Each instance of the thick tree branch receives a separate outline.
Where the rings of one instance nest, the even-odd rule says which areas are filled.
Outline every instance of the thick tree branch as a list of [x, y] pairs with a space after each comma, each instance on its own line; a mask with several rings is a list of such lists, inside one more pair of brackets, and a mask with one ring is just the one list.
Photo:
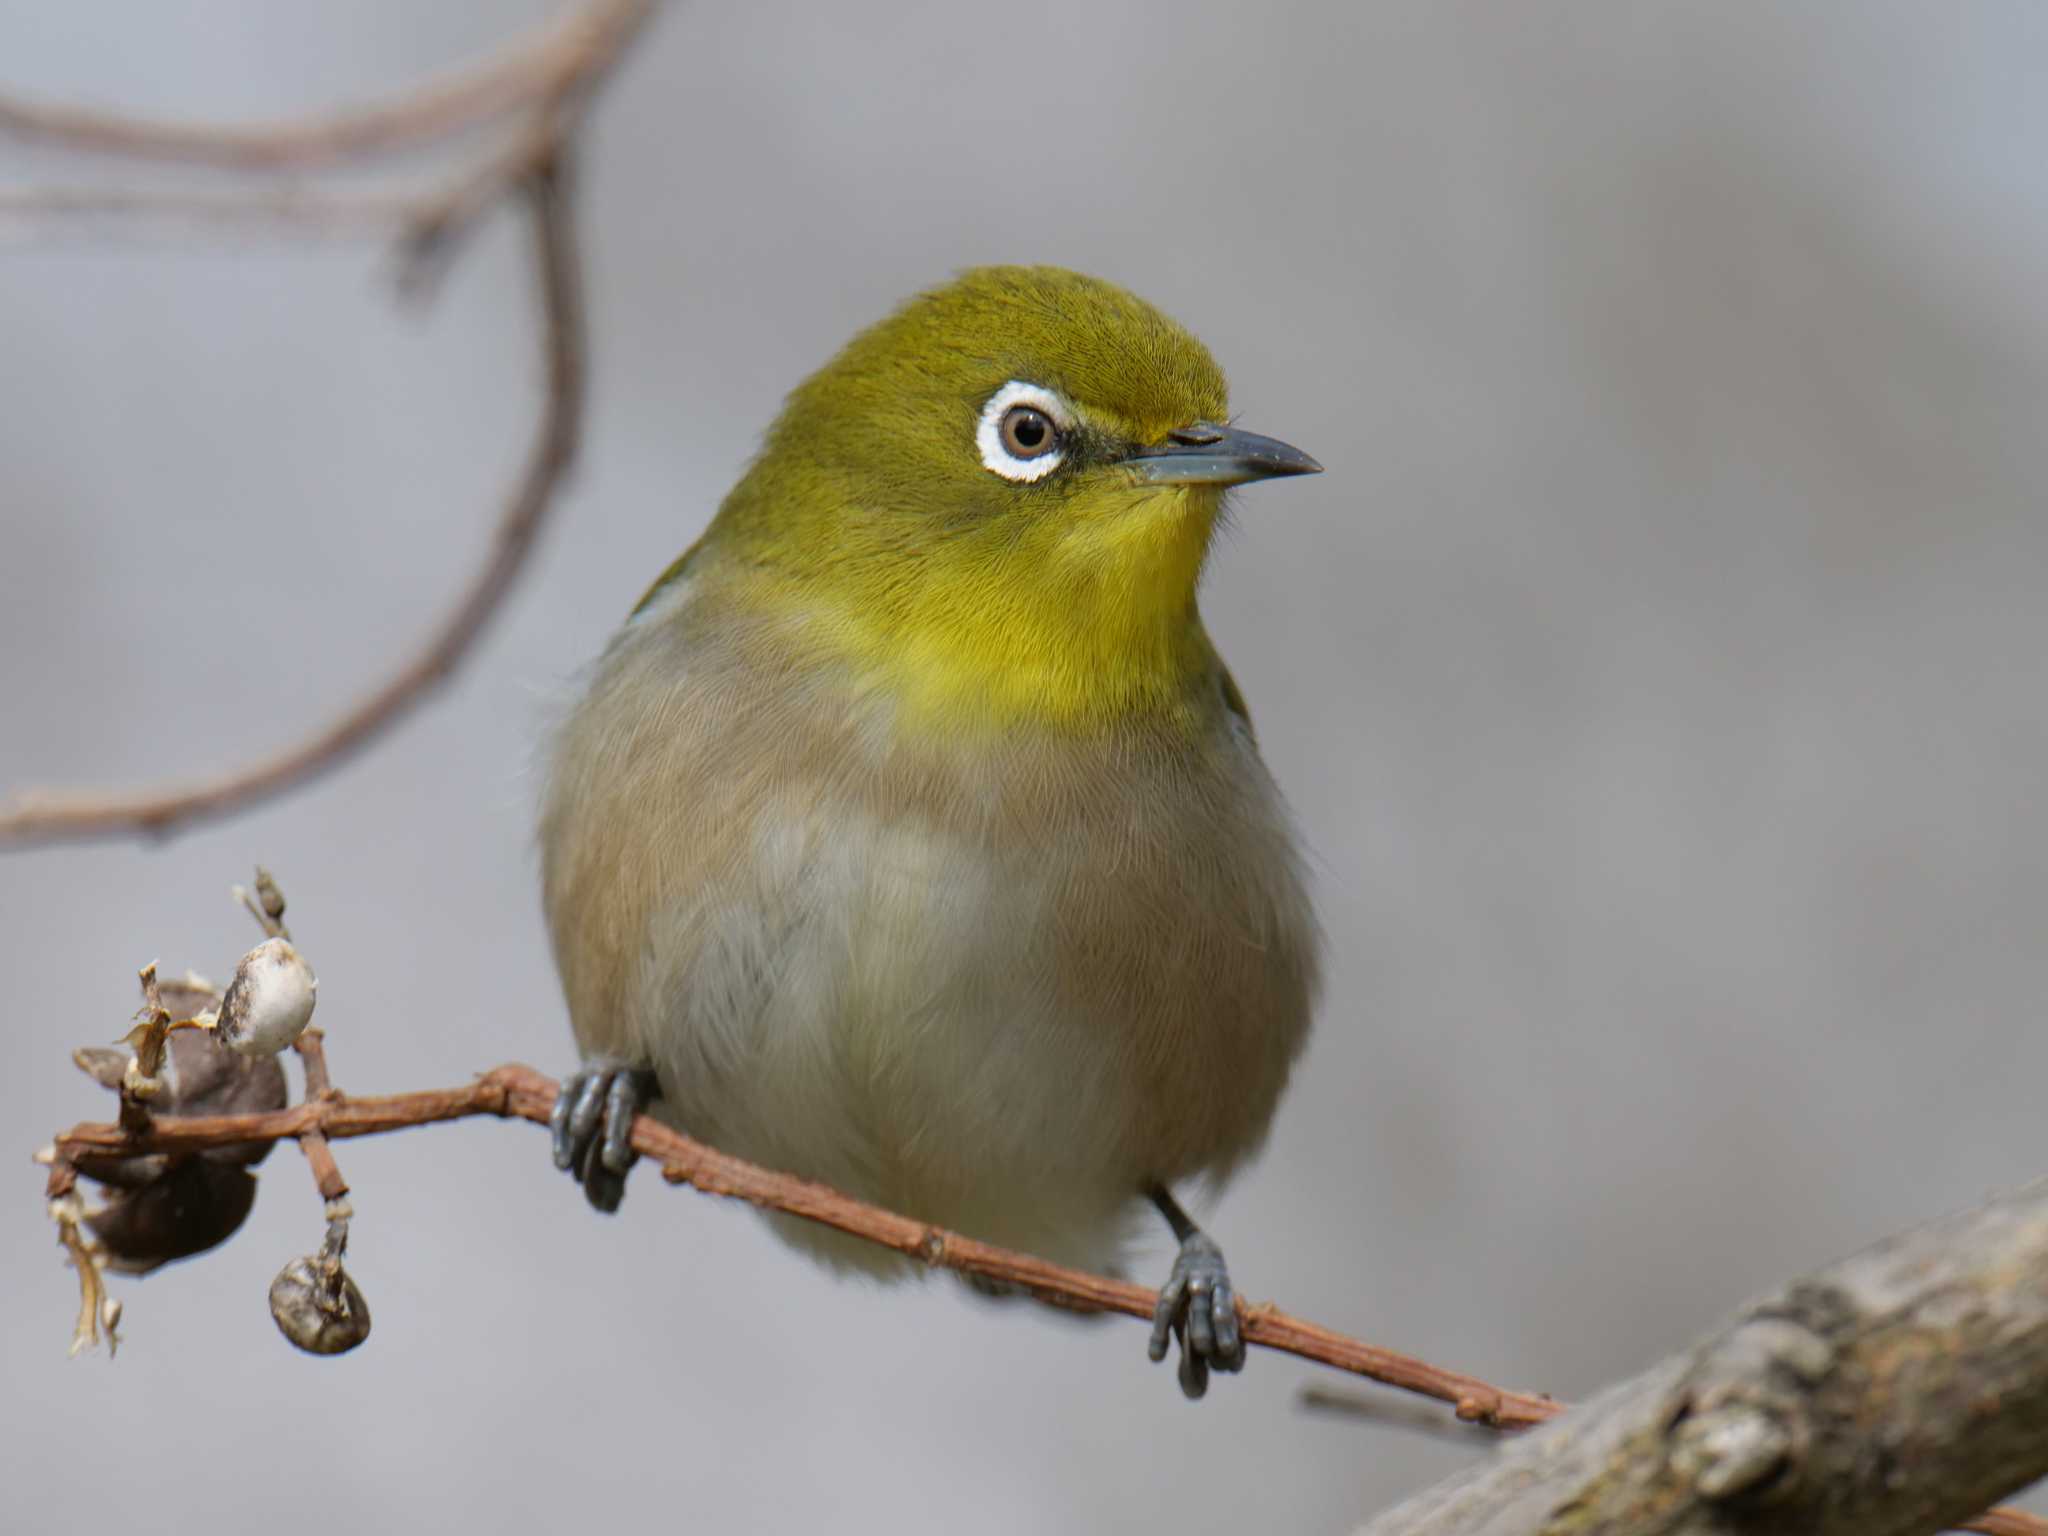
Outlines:
[[[165, 124], [0, 100], [0, 130], [91, 150], [253, 169], [320, 166], [345, 158], [418, 146], [444, 134], [518, 108], [523, 115], [508, 144], [436, 195], [360, 203], [302, 194], [256, 201], [279, 216], [347, 222], [358, 211], [398, 213], [403, 219], [406, 277], [421, 287], [479, 218], [511, 191], [526, 191], [536, 253], [544, 351], [545, 399], [526, 463], [509, 497], [482, 566], [420, 649], [357, 703], [307, 737], [249, 765], [198, 783], [128, 792], [28, 791], [0, 803], [0, 845], [168, 832], [185, 823], [241, 809], [329, 768], [388, 728], [464, 659], [521, 570], [575, 453], [582, 415], [584, 371], [581, 287], [564, 182], [568, 138], [589, 93], [653, 11], [652, 0], [599, 0], [490, 64], [378, 106], [294, 123], [234, 129]], [[76, 206], [171, 209], [179, 194], [84, 194]], [[193, 207], [200, 217], [231, 205], [203, 196]]]
[[[2048, 1473], [2048, 1181], [1894, 1239], [1786, 1287], [1701, 1344], [1507, 1445], [1482, 1466], [1445, 1482], [1363, 1527], [1362, 1536], [1478, 1536], [1482, 1533], [1599, 1533], [1610, 1536], [1913, 1536], [1950, 1526]], [[2017, 1511], [1995, 1509], [1966, 1528], [2005, 1536], [2042, 1530], [2042, 1523]]]

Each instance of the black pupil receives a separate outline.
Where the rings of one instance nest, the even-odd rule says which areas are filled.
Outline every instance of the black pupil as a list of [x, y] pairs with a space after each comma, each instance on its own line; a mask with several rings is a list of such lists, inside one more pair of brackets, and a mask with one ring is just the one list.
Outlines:
[[1049, 424], [1040, 412], [1026, 408], [1013, 411], [1010, 418], [1010, 435], [1015, 446], [1026, 453], [1035, 453], [1045, 445], [1049, 437]]

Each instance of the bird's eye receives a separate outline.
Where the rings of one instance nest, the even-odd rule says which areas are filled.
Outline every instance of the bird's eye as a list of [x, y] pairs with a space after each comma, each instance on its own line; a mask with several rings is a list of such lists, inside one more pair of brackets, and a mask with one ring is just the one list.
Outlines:
[[1065, 442], [1073, 417], [1063, 401], [1048, 388], [1015, 379], [1001, 387], [983, 406], [976, 432], [976, 441], [983, 466], [1004, 478], [1025, 483], [1039, 480], [1059, 466], [1065, 456]]
[[1057, 432], [1049, 418], [1041, 411], [1029, 405], [1015, 405], [1005, 412], [1001, 425], [1001, 439], [1004, 446], [1015, 458], [1029, 460], [1051, 451], [1057, 443]]

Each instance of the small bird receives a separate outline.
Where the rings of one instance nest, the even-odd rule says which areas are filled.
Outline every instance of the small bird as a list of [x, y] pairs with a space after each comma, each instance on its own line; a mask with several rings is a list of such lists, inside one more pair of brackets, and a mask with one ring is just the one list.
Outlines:
[[[1257, 750], [1244, 700], [1202, 626], [1196, 592], [1229, 486], [1321, 469], [1301, 450], [1230, 426], [1224, 377], [1204, 345], [1153, 307], [1112, 284], [1053, 267], [988, 267], [913, 298], [799, 385], [701, 539], [658, 578], [606, 649], [553, 738], [540, 823], [545, 911], [583, 1065], [565, 1082], [553, 1124], [554, 1156], [602, 1211], [621, 1201], [631, 1119], [643, 1108], [716, 1147], [979, 1238], [1080, 1266], [1114, 1268], [1147, 1201], [1166, 1218], [1180, 1246], [1154, 1318], [1150, 1357], [1181, 1341], [1180, 1385], [1191, 1398], [1244, 1355], [1227, 1265], [1171, 1192], [1183, 1180], [1220, 1186], [1261, 1144], [1310, 1025], [1320, 948], [1291, 817]], [[814, 1224], [771, 1215], [780, 1235], [836, 1266], [892, 1276], [916, 1271], [902, 1258]]]

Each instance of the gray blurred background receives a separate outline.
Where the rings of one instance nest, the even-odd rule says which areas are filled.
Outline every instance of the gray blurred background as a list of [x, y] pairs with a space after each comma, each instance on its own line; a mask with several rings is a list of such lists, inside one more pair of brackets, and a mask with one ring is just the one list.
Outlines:
[[[535, 899], [529, 756], [547, 704], [714, 507], [788, 387], [898, 298], [972, 262], [1056, 261], [1125, 282], [1189, 323], [1227, 366], [1242, 421], [1312, 450], [1326, 476], [1243, 495], [1204, 608], [1316, 852], [1334, 964], [1320, 1029], [1264, 1159], [1209, 1213], [1246, 1293], [1507, 1384], [1575, 1396], [1651, 1362], [1779, 1279], [2044, 1170], [2048, 705], [2048, 304], [2048, 8], [2010, 3], [1050, 4], [692, 7], [658, 23], [595, 113], [583, 167], [595, 382], [583, 463], [536, 560], [468, 668], [397, 735], [304, 792], [164, 845], [60, 848], [0, 858], [12, 1047], [0, 1099], [16, 1175], [0, 1231], [0, 1458], [17, 1529], [305, 1530], [1341, 1530], [1476, 1453], [1297, 1406], [1331, 1372], [1271, 1355], [1190, 1408], [1135, 1328], [830, 1281], [737, 1210], [641, 1178], [617, 1221], [592, 1216], [529, 1127], [477, 1122], [341, 1146], [375, 1336], [345, 1360], [297, 1357], [265, 1315], [270, 1275], [318, 1239], [318, 1206], [295, 1151], [278, 1152], [251, 1224], [223, 1251], [131, 1283], [120, 1359], [64, 1357], [75, 1292], [43, 1216], [32, 1147], [111, 1104], [65, 1058], [125, 1029], [142, 960], [226, 972], [254, 932], [225, 894], [260, 858], [285, 882], [342, 1087], [366, 1093], [450, 1083], [502, 1060], [571, 1061]], [[0, 249], [0, 782], [139, 782], [226, 768], [319, 722], [409, 649], [477, 559], [537, 400], [525, 247], [501, 217], [423, 315], [393, 305], [382, 250], [70, 235]], [[551, 11], [545, 4], [3, 4], [0, 85], [45, 96], [229, 120], [357, 99], [470, 57]], [[11, 183], [55, 182], [64, 163], [11, 150]]]

